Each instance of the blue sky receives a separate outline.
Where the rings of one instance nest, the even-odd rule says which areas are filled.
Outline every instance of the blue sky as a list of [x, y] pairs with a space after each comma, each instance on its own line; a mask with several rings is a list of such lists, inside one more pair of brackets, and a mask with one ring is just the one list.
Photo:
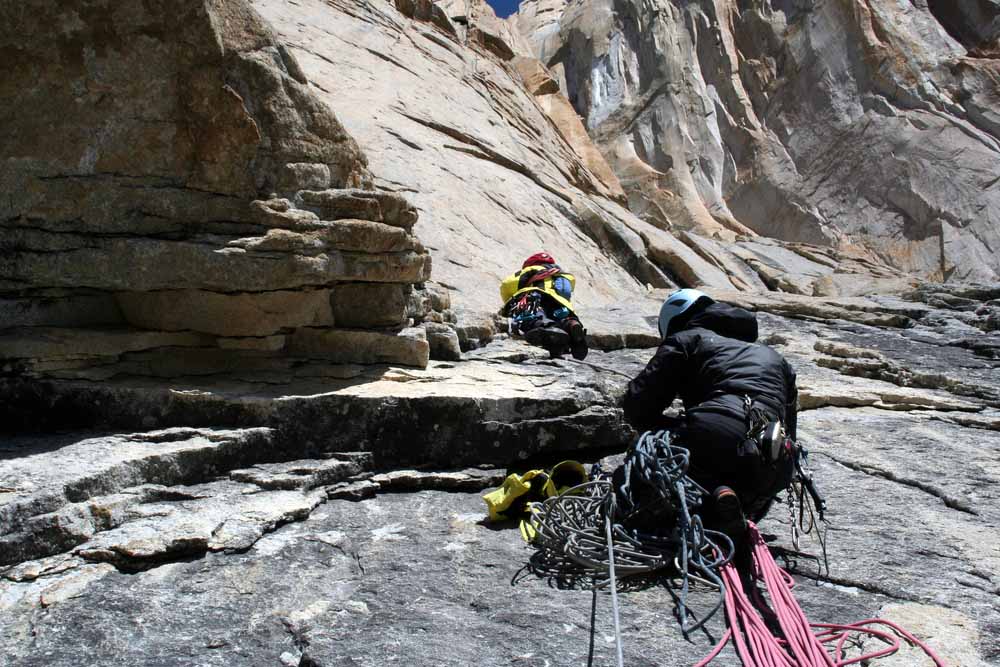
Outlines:
[[487, 0], [488, 4], [493, 8], [495, 12], [499, 17], [504, 18], [515, 12], [521, 0]]

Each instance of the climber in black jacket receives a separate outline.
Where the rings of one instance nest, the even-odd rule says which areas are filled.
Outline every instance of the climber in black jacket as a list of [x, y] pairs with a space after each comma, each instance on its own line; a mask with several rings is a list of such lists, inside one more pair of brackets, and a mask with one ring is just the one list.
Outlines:
[[[776, 494], [789, 485], [794, 464], [789, 456], [770, 461], [748, 437], [754, 425], [769, 420], [781, 423], [788, 438], [796, 439], [796, 379], [794, 370], [780, 354], [765, 345], [756, 343], [758, 328], [755, 315], [747, 310], [714, 301], [698, 290], [686, 289], [671, 294], [662, 307], [659, 320], [662, 343], [644, 370], [629, 383], [623, 404], [626, 419], [641, 431], [671, 427], [679, 444], [691, 452], [689, 475], [712, 495], [705, 518], [709, 525], [738, 538], [745, 527], [742, 511], [755, 521], [763, 517]], [[678, 423], [670, 424], [663, 412], [679, 394], [686, 409]]]

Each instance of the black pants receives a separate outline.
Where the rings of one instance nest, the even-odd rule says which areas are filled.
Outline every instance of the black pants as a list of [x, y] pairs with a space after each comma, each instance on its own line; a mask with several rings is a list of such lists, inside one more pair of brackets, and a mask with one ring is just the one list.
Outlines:
[[694, 410], [688, 413], [675, 429], [676, 437], [675, 443], [689, 450], [691, 455], [688, 475], [710, 493], [720, 486], [729, 486], [739, 495], [746, 517], [758, 522], [766, 513], [774, 497], [790, 484], [794, 466], [790, 460], [772, 464], [767, 463], [757, 454], [739, 455], [738, 450], [745, 437], [747, 428], [745, 420], [721, 413]]

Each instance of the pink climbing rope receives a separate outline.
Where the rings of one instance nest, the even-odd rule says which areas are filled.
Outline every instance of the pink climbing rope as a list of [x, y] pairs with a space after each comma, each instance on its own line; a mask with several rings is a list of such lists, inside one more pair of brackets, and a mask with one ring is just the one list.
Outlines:
[[[946, 663], [928, 646], [896, 624], [883, 619], [869, 619], [845, 625], [809, 622], [792, 594], [794, 582], [791, 576], [777, 565], [754, 524], [750, 523], [749, 528], [753, 559], [753, 579], [763, 583], [771, 602], [767, 603], [755, 585], [747, 595], [735, 566], [730, 563], [723, 568], [722, 577], [725, 587], [725, 610], [729, 627], [717, 645], [694, 667], [706, 667], [731, 640], [744, 667], [841, 667], [890, 655], [898, 650], [902, 639], [922, 649], [937, 667], [946, 667]], [[854, 635], [866, 635], [884, 642], [886, 646], [866, 654], [849, 658], [844, 655], [844, 645]], [[775, 637], [763, 616], [781, 628], [781, 637]]]

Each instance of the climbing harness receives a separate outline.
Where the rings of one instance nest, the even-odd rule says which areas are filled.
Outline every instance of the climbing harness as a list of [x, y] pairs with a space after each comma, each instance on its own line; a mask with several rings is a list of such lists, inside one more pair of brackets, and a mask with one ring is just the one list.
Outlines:
[[514, 301], [506, 307], [509, 317], [509, 334], [521, 334], [540, 325], [545, 318], [542, 303], [542, 295], [538, 292], [528, 292], [516, 297]]
[[747, 431], [743, 440], [738, 447], [738, 454], [742, 456], [757, 455], [766, 464], [774, 464], [780, 461], [791, 457], [794, 453], [794, 444], [786, 435], [781, 421], [773, 418], [766, 409], [757, 404], [750, 396], [744, 396], [744, 414], [747, 426]]

